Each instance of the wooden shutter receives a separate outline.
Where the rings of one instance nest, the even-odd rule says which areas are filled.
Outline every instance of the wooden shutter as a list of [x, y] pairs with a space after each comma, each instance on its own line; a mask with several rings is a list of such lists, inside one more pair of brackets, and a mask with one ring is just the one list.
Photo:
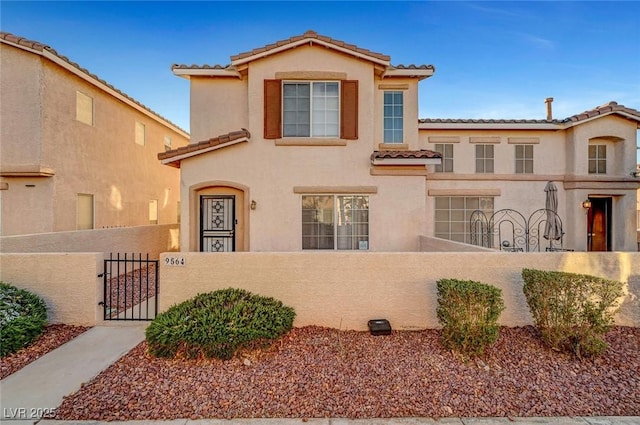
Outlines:
[[341, 132], [340, 137], [343, 139], [349, 139], [354, 140], [358, 138], [358, 81], [354, 80], [346, 80], [341, 82]]
[[280, 138], [282, 134], [281, 131], [282, 124], [281, 117], [281, 80], [264, 80], [264, 139], [275, 139]]

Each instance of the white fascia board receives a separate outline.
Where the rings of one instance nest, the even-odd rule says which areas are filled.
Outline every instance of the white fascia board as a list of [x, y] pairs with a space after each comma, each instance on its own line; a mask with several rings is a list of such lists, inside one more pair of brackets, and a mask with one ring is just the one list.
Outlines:
[[172, 124], [139, 105], [93, 77], [57, 56], [46, 50], [42, 52], [37, 52], [51, 61], [57, 64], [77, 76], [102, 90], [108, 94], [140, 112], [163, 125], [170, 128], [184, 137], [188, 139], [191, 138], [189, 134]]
[[417, 77], [426, 78], [432, 76], [434, 73], [433, 69], [407, 68], [408, 69], [396, 69], [386, 70], [383, 75], [383, 78], [388, 77]]
[[354, 56], [385, 66], [390, 66], [389, 61], [387, 61], [374, 57], [346, 48], [314, 38], [307, 38], [286, 44], [281, 46], [240, 59], [231, 62], [232, 65], [236, 66], [280, 52], [309, 43], [315, 43], [341, 52], [349, 55]]
[[441, 164], [441, 158], [375, 158], [371, 161], [373, 165], [434, 165]]
[[226, 147], [236, 144], [250, 141], [245, 137], [225, 143], [217, 145], [207, 148], [190, 152], [177, 156], [165, 159], [160, 162], [165, 165], [195, 156]]
[[185, 69], [183, 68], [177, 68], [172, 70], [173, 74], [187, 79], [191, 76], [203, 76], [224, 77], [228, 77], [241, 78], [240, 73], [236, 70], [206, 68]]
[[477, 129], [502, 130], [560, 130], [566, 127], [560, 124], [544, 123], [419, 123], [419, 130], [444, 129], [458, 130]]

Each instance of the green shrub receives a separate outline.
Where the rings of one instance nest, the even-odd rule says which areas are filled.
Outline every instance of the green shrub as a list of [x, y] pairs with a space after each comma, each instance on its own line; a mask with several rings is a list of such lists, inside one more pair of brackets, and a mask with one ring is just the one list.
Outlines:
[[292, 327], [295, 314], [294, 310], [275, 299], [256, 295], [244, 290], [229, 288], [199, 295], [193, 298], [170, 308], [156, 317], [145, 331], [150, 354], [159, 357], [178, 357], [195, 358], [199, 357], [229, 359], [241, 348], [252, 348], [264, 345], [288, 332]]
[[17, 288], [7, 283], [0, 282], [0, 356], [3, 357], [9, 354], [13, 353], [26, 346], [41, 335], [46, 325], [47, 320], [46, 303], [38, 296], [25, 290]]
[[438, 302], [437, 314], [439, 322], [443, 325], [442, 334], [443, 345], [471, 356], [481, 355], [486, 347], [496, 341], [499, 335], [499, 327], [497, 320], [504, 309], [504, 305], [500, 289], [480, 282], [450, 279], [437, 280]]
[[610, 329], [614, 322], [614, 316], [619, 306], [616, 300], [623, 295], [623, 286], [621, 282], [585, 275], [564, 272], [523, 269], [522, 274], [524, 282], [523, 290], [536, 326], [544, 342], [550, 347], [560, 351], [574, 353], [577, 357], [602, 355], [608, 346], [601, 337]]

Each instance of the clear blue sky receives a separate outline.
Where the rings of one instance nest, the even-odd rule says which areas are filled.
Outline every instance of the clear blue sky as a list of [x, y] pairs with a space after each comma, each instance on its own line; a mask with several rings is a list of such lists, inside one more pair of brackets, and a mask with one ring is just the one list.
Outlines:
[[189, 129], [189, 83], [171, 73], [170, 64], [229, 64], [230, 56], [314, 29], [319, 33], [391, 56], [392, 64], [432, 64], [437, 68], [434, 76], [420, 83], [420, 118], [545, 118], [545, 97], [554, 97], [554, 117], [563, 118], [613, 100], [640, 110], [640, 2], [631, 1], [509, 2], [468, 1], [408, 2], [403, 1], [351, 2], [310, 1], [304, 2], [228, 2], [210, 1], [180, 2], [128, 1], [106, 2], [50, 2], [2, 1], [0, 12], [1, 29], [46, 44], [185, 129]]

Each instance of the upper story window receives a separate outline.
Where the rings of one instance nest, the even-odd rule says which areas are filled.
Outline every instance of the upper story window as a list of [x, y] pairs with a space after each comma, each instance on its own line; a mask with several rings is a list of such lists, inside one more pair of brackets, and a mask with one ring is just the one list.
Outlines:
[[302, 250], [321, 250], [325, 249], [334, 250], [369, 250], [369, 197], [361, 195], [303, 195], [302, 200]]
[[333, 81], [298, 81], [264, 80], [264, 139], [279, 139], [283, 137], [327, 138], [358, 139], [358, 82], [349, 80]]
[[606, 145], [602, 144], [593, 144], [589, 145], [588, 152], [588, 166], [589, 174], [606, 174], [607, 170], [607, 152]]
[[172, 148], [172, 140], [171, 136], [165, 135], [164, 138], [164, 144], [165, 150], [171, 150]]
[[490, 144], [477, 144], [476, 147], [476, 173], [494, 173], [494, 146]]
[[384, 125], [384, 131], [383, 142], [392, 144], [395, 143], [403, 143], [403, 91], [384, 91], [384, 111], [383, 115]]
[[94, 122], [94, 105], [93, 98], [81, 92], [77, 91], [76, 94], [76, 120], [88, 125], [93, 126]]
[[533, 145], [515, 145], [515, 174], [529, 174], [533, 173]]
[[339, 82], [284, 82], [283, 87], [283, 137], [339, 137]]
[[448, 173], [453, 172], [453, 144], [435, 144], [435, 151], [442, 154], [442, 160], [441, 164], [437, 164], [434, 171], [439, 173], [444, 172]]
[[146, 127], [143, 123], [136, 121], [135, 124], [135, 143], [139, 145], [144, 146], [146, 142]]

